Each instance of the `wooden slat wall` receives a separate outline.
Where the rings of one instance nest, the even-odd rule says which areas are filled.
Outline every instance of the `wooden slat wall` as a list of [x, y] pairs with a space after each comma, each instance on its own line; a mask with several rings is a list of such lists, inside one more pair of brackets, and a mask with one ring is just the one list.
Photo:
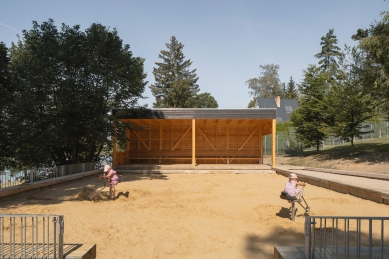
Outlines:
[[[255, 164], [262, 163], [262, 135], [271, 134], [272, 120], [250, 119], [225, 119], [221, 120], [217, 119], [195, 119], [196, 131], [196, 164], [234, 163]], [[127, 144], [125, 155], [125, 163], [141, 163], [162, 164], [181, 163], [190, 164], [192, 153], [192, 120], [176, 119], [130, 119], [129, 121], [134, 125], [133, 129], [126, 134], [130, 139]], [[120, 160], [120, 164], [124, 163], [122, 156]]]

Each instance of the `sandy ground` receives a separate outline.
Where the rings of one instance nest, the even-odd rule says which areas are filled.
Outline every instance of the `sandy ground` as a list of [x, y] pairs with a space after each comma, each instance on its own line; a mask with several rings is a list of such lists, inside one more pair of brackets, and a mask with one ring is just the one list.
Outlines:
[[[273, 258], [274, 246], [304, 246], [304, 218], [300, 209], [294, 222], [288, 218], [289, 204], [278, 197], [287, 179], [277, 174], [170, 174], [167, 175], [123, 175], [124, 181], [117, 186], [120, 197], [116, 200], [108, 200], [104, 193], [98, 197], [96, 202], [89, 201], [86, 197], [99, 182], [95, 177], [81, 180], [81, 181], [44, 190], [27, 198], [17, 198], [1, 202], [0, 213], [63, 214], [65, 219], [65, 243], [95, 243], [97, 247], [97, 258], [103, 259], [118, 258], [167, 258], [171, 259], [194, 258], [232, 258], [236, 259], [259, 258]], [[389, 206], [339, 193], [315, 186], [308, 185], [305, 191], [305, 196], [311, 208], [311, 215], [336, 215], [385, 216], [389, 215]]]

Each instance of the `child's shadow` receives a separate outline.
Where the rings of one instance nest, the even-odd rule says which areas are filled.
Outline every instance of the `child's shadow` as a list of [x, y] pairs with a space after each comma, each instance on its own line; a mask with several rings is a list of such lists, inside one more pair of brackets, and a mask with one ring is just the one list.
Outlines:
[[123, 192], [119, 192], [117, 196], [116, 197], [117, 200], [120, 196], [125, 196], [127, 199], [129, 196], [129, 191], [128, 191], [124, 193]]
[[290, 213], [288, 208], [282, 207], [280, 211], [275, 215], [278, 216], [282, 218], [290, 218]]

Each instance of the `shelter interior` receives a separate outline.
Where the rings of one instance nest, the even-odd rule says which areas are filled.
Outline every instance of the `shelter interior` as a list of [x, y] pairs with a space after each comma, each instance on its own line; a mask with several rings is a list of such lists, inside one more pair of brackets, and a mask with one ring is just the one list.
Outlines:
[[127, 130], [127, 141], [125, 150], [116, 151], [114, 145], [114, 159], [115, 165], [134, 164], [236, 164], [263, 164], [263, 136], [272, 134], [273, 119], [256, 119], [122, 119], [123, 122], [131, 123], [132, 128]]

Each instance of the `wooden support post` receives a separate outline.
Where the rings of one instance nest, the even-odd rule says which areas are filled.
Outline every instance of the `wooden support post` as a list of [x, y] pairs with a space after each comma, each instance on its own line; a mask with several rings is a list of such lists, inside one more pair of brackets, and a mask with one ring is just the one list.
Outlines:
[[276, 119], [273, 119], [272, 122], [272, 167], [275, 167], [276, 165]]
[[196, 158], [195, 154], [196, 146], [196, 137], [195, 139], [196, 132], [195, 134], [196, 130], [195, 119], [192, 119], [192, 166], [195, 167], [196, 165]]

